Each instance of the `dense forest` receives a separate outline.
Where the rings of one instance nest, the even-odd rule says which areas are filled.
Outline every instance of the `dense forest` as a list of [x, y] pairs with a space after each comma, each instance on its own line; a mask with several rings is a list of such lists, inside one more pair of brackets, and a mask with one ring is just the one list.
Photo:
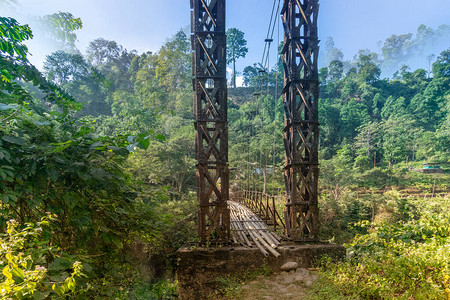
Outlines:
[[[32, 29], [12, 18], [0, 17], [0, 171], [1, 299], [46, 299], [50, 297], [148, 299], [170, 299], [176, 297], [176, 283], [173, 279], [175, 252], [183, 244], [196, 242], [196, 215], [194, 137], [192, 104], [191, 49], [189, 36], [180, 30], [156, 52], [140, 53], [128, 50], [117, 42], [99, 38], [90, 42], [84, 54], [73, 47], [82, 22], [68, 13], [58, 13], [41, 19], [53, 25], [50, 36], [66, 46], [46, 57], [42, 72], [29, 62], [26, 41], [33, 37]], [[320, 283], [312, 293], [318, 297], [377, 299], [391, 296], [444, 299], [450, 295], [449, 174], [423, 174], [413, 171], [426, 162], [440, 163], [445, 170], [450, 160], [450, 48], [428, 58], [429, 68], [412, 70], [407, 65], [410, 51], [416, 56], [425, 51], [433, 39], [449, 35], [450, 27], [444, 25], [435, 30], [421, 25], [416, 35], [392, 36], [385, 41], [380, 54], [363, 49], [350, 61], [345, 61], [331, 39], [327, 40], [322, 59], [326, 64], [320, 71], [320, 101], [321, 229], [322, 239], [348, 244], [348, 261], [338, 264], [324, 262]], [[282, 168], [284, 163], [282, 86], [283, 80], [281, 61], [262, 73], [257, 63], [244, 69], [244, 87], [236, 87], [235, 76], [229, 89], [230, 165], [233, 169], [231, 184], [275, 194], [283, 194]]]

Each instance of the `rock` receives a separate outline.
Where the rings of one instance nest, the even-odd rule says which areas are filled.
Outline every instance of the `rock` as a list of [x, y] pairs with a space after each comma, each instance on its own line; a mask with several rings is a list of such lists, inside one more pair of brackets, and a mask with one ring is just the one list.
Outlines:
[[301, 268], [300, 268], [296, 270], [296, 273], [300, 273], [305, 276], [309, 276], [310, 274], [310, 273], [307, 269]]
[[287, 284], [289, 284], [293, 282], [294, 281], [294, 277], [292, 276], [287, 276], [282, 279], [284, 279], [283, 282]]
[[294, 299], [294, 295], [290, 293], [287, 293], [283, 295], [286, 299]]
[[287, 272], [295, 270], [294, 271], [298, 268], [298, 263], [296, 262], [288, 262], [284, 264], [280, 267], [281, 271], [285, 271]]

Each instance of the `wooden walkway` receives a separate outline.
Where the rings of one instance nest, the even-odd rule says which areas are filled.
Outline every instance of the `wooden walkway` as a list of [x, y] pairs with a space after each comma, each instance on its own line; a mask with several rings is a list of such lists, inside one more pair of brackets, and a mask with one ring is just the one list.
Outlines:
[[231, 235], [235, 244], [240, 244], [247, 247], [257, 247], [266, 257], [269, 256], [269, 252], [276, 257], [280, 256], [280, 253], [275, 250], [280, 245], [281, 238], [267, 226], [268, 225], [248, 208], [234, 201], [228, 201], [228, 206], [230, 210], [231, 222]]

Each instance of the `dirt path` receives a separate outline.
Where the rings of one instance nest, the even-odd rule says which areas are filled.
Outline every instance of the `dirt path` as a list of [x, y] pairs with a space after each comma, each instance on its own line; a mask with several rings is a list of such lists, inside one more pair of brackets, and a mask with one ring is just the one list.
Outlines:
[[317, 276], [305, 269], [297, 269], [296, 271], [284, 272], [278, 274], [274, 274], [268, 277], [259, 276], [254, 280], [246, 283], [242, 285], [242, 289], [235, 299], [256, 300], [273, 300], [306, 299], [306, 290], [317, 280]]

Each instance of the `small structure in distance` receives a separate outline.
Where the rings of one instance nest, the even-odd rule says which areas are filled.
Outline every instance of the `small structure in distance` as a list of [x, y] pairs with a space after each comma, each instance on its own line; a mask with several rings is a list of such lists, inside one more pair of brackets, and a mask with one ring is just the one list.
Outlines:
[[443, 170], [444, 169], [441, 169], [440, 163], [424, 163], [422, 169], [418, 169], [417, 171], [423, 173], [444, 173]]

